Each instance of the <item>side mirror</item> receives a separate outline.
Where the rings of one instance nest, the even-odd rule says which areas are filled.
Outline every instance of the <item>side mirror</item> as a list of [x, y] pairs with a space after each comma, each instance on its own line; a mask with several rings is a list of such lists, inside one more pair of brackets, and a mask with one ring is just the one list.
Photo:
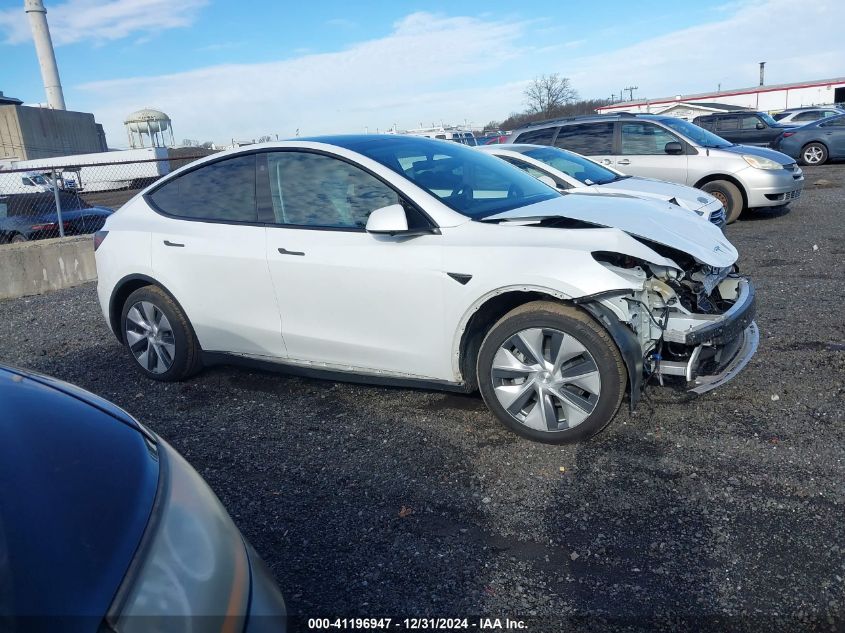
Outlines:
[[664, 149], [664, 153], [671, 155], [679, 155], [683, 153], [683, 147], [681, 143], [676, 141], [670, 141], [665, 144]]
[[547, 175], [541, 175], [536, 177], [539, 181], [548, 186], [554, 189], [558, 189], [558, 186], [554, 179]]
[[766, 129], [766, 125], [764, 123], [760, 122], [758, 122], [755, 127], [756, 127], [757, 130], [761, 130]]
[[388, 206], [379, 208], [370, 213], [366, 226], [367, 233], [394, 235], [408, 231], [408, 227], [407, 216], [405, 210], [401, 204], [393, 204]]

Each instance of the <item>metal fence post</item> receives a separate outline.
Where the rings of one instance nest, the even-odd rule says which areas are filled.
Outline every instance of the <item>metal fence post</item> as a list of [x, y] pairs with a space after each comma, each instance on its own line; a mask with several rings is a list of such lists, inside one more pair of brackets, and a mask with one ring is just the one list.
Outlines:
[[59, 237], [65, 237], [63, 224], [61, 207], [58, 183], [58, 180], [55, 168], [52, 168], [52, 181], [58, 224]]

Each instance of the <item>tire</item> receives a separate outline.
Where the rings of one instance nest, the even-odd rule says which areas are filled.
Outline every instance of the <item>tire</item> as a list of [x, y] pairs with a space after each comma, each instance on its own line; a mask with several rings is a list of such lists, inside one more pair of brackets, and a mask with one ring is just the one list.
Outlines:
[[9, 242], [12, 243], [24, 243], [29, 241], [27, 237], [19, 233], [15, 233], [10, 239]]
[[160, 381], [180, 381], [194, 375], [202, 368], [200, 347], [193, 329], [184, 313], [172, 297], [157, 286], [143, 286], [129, 295], [122, 308], [120, 323], [122, 339], [132, 360], [132, 364], [146, 377]]
[[738, 220], [743, 210], [744, 203], [742, 194], [738, 187], [729, 181], [723, 180], [716, 180], [705, 184], [700, 188], [704, 191], [714, 196], [722, 202], [726, 213], [726, 224], [730, 224]]
[[[506, 427], [518, 434], [533, 440], [556, 444], [574, 442], [593, 436], [609, 424], [617, 412], [626, 388], [627, 374], [620, 352], [608, 332], [583, 310], [551, 301], [537, 301], [515, 308], [493, 325], [481, 344], [477, 362], [478, 387], [487, 406]], [[555, 348], [563, 353], [555, 363]]]
[[802, 149], [800, 155], [800, 163], [803, 165], [812, 166], [821, 165], [828, 161], [829, 154], [827, 148], [823, 143], [817, 142], [812, 142], [805, 145]]

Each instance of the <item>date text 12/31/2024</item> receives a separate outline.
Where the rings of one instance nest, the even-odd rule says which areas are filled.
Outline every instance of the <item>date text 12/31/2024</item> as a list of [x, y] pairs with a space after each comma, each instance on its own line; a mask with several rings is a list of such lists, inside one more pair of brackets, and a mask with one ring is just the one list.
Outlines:
[[527, 625], [523, 620], [506, 618], [437, 618], [429, 617], [424, 618], [309, 618], [307, 622], [308, 630], [382, 630], [405, 631], [428, 630], [438, 631], [453, 630], [515, 630], [528, 631]]

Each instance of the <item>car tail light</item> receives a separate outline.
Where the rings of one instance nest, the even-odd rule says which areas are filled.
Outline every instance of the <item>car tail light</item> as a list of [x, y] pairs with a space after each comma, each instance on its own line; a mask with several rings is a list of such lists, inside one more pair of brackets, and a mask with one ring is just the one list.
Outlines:
[[57, 223], [44, 223], [42, 224], [37, 224], [30, 226], [31, 230], [38, 231], [50, 230], [59, 228]]
[[782, 135], [783, 138], [789, 137], [795, 134], [794, 132], [783, 132]]
[[94, 238], [94, 250], [96, 251], [108, 235], [108, 231], [101, 230], [94, 233], [93, 240]]

